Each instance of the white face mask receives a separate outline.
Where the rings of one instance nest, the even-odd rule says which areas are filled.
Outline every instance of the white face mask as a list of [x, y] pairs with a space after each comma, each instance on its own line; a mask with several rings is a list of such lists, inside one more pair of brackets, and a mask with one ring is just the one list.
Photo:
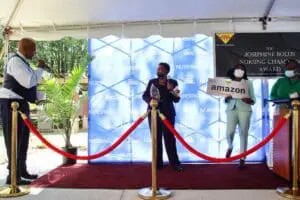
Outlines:
[[291, 78], [295, 76], [295, 71], [293, 70], [286, 70], [285, 72], [285, 76], [289, 78]]
[[244, 76], [245, 72], [244, 71], [240, 69], [236, 69], [235, 71], [234, 69], [234, 76], [237, 78], [242, 78]]

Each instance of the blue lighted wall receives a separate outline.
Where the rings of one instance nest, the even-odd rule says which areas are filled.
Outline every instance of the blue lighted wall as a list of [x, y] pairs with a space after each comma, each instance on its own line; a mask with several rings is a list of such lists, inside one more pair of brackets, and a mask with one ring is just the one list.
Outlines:
[[[168, 62], [171, 66], [170, 76], [178, 80], [181, 91], [181, 100], [176, 106], [177, 113], [176, 128], [189, 144], [198, 150], [209, 155], [217, 157], [223, 157], [227, 148], [226, 137], [226, 120], [225, 105], [222, 98], [209, 96], [205, 93], [207, 78], [214, 77], [213, 56], [213, 38], [201, 34], [191, 38], [163, 38], [159, 36], [153, 36], [143, 39], [122, 39], [114, 36], [110, 36], [100, 39], [89, 39], [89, 51], [95, 58], [89, 67], [89, 154], [94, 154], [110, 145], [142, 114], [146, 111], [146, 106], [141, 97], [148, 80], [155, 77], [158, 62]], [[123, 143], [111, 153], [92, 162], [126, 162], [151, 161], [151, 139], [146, 119], [139, 128]], [[252, 119], [249, 138], [249, 148], [262, 140], [262, 103], [261, 98], [262, 80], [254, 80], [255, 92], [257, 96], [257, 102], [253, 109]], [[180, 160], [188, 162], [203, 161], [186, 150], [180, 143], [177, 144]], [[247, 158], [252, 161], [261, 161], [265, 157], [262, 149]], [[234, 141], [235, 147], [233, 153], [239, 153], [239, 137], [237, 133]]]

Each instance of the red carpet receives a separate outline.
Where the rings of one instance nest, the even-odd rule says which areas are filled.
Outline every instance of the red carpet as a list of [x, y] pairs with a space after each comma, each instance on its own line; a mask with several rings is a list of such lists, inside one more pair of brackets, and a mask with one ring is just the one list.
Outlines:
[[[265, 164], [248, 164], [246, 169], [238, 169], [234, 164], [185, 164], [184, 167], [184, 172], [174, 172], [169, 166], [164, 168], [158, 172], [158, 186], [173, 189], [274, 189], [280, 186], [287, 186], [288, 182], [274, 174], [268, 168]], [[100, 164], [96, 165], [84, 164], [77, 164], [72, 166], [62, 166], [43, 176], [31, 184], [31, 187], [45, 187], [68, 188], [97, 188], [120, 189], [138, 189], [152, 185], [151, 184], [151, 175], [150, 164]]]

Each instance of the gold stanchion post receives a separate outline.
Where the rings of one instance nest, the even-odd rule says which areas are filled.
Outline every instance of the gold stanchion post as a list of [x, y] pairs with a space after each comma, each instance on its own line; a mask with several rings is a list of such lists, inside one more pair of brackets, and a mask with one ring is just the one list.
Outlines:
[[299, 135], [298, 137], [299, 131], [299, 126], [298, 128], [299, 121], [299, 117], [300, 101], [298, 100], [293, 100], [291, 104], [292, 106], [292, 118], [293, 116], [292, 123], [292, 142], [293, 140], [292, 149], [292, 158], [293, 164], [292, 162], [293, 168], [293, 183], [292, 188], [277, 188], [277, 193], [286, 198], [291, 199], [298, 199], [300, 200], [300, 194], [298, 186], [299, 170]]
[[162, 200], [167, 199], [171, 196], [171, 192], [166, 190], [157, 188], [157, 167], [156, 169], [157, 161], [157, 110], [158, 102], [156, 99], [152, 99], [150, 103], [151, 108], [151, 125], [152, 145], [152, 187], [150, 188], [144, 188], [140, 190], [139, 189], [138, 195], [140, 198], [148, 200], [157, 200], [155, 199]]
[[29, 189], [27, 188], [19, 188], [17, 185], [17, 142], [18, 122], [18, 109], [19, 105], [16, 101], [11, 104], [12, 110], [12, 125], [11, 144], [11, 183], [10, 187], [1, 189], [0, 192], [0, 197], [3, 198], [16, 197], [25, 195], [29, 193]]

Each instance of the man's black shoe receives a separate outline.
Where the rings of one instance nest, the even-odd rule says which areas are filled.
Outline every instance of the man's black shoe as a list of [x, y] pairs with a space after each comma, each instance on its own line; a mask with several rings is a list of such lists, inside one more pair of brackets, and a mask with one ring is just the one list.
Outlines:
[[238, 168], [243, 169], [247, 168], [246, 167], [245, 160], [244, 159], [240, 159], [240, 161], [238, 167]]
[[230, 157], [232, 152], [232, 148], [228, 148], [226, 154], [226, 158], [229, 158]]
[[172, 167], [174, 171], [179, 172], [183, 172], [184, 170], [182, 166], [181, 165], [177, 165]]
[[26, 173], [21, 176], [21, 177], [26, 179], [30, 179], [33, 180], [38, 178], [38, 175], [36, 174], [32, 174]]
[[157, 170], [163, 169], [165, 167], [164, 164], [157, 164], [157, 168], [156, 166]]
[[[28, 185], [32, 183], [32, 181], [20, 179], [18, 180], [17, 181], [17, 185]], [[6, 184], [10, 185], [11, 183], [11, 179], [10, 178], [6, 180]]]

